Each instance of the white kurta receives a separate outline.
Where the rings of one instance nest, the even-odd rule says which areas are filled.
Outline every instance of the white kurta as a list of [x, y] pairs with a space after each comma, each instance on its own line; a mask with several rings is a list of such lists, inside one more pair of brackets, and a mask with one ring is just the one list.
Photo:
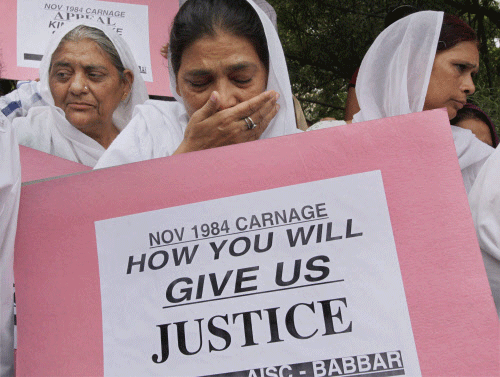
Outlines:
[[[127, 127], [114, 141], [100, 159], [95, 168], [101, 168], [172, 155], [183, 140], [185, 130], [189, 119], [180, 97], [176, 93], [176, 79], [174, 73], [169, 69], [170, 89], [178, 102], [148, 101], [143, 106], [137, 106], [132, 120]], [[269, 51], [269, 72], [267, 90], [273, 90], [281, 94], [278, 102], [280, 109], [275, 117], [270, 123], [260, 139], [285, 135], [300, 132], [296, 127], [293, 99], [284, 53], [275, 28], [263, 11], [250, 0], [247, 0], [257, 12], [264, 27]], [[173, 64], [169, 64], [170, 69]]]
[[131, 91], [127, 99], [121, 102], [113, 114], [113, 123], [120, 131], [126, 126], [132, 117], [135, 106], [143, 103], [148, 99], [147, 90], [136, 62], [129, 47], [122, 37], [112, 30], [107, 28], [103, 25], [87, 21], [82, 21], [78, 23], [70, 23], [59, 29], [50, 40], [40, 66], [40, 94], [46, 106], [38, 106], [30, 109], [25, 117], [19, 117], [11, 121], [17, 132], [19, 143], [26, 146], [92, 167], [94, 166], [105, 150], [99, 143], [71, 125], [66, 119], [63, 111], [54, 105], [54, 101], [49, 86], [49, 71], [52, 55], [59, 45], [62, 38], [70, 31], [79, 25], [86, 25], [102, 30], [112, 42], [116, 49], [125, 68], [131, 70], [135, 76]]
[[488, 278], [499, 317], [500, 319], [500, 148], [497, 148], [495, 151], [485, 163], [479, 173], [469, 194], [469, 201], [479, 243], [482, 253]]
[[12, 128], [11, 124], [4, 116], [0, 114], [0, 377], [14, 376], [13, 366], [14, 362], [14, 327], [13, 304], [13, 269], [14, 243], [16, 231], [21, 182], [19, 151], [15, 133]]

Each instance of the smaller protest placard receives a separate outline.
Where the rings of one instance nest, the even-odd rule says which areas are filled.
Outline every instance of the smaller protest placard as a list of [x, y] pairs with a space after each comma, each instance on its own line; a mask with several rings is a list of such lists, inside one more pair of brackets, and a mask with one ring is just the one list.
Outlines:
[[81, 20], [90, 20], [104, 25], [114, 30], [119, 34], [123, 36], [131, 48], [144, 80], [149, 82], [153, 82], [153, 76], [150, 53], [148, 7], [147, 5], [90, 0], [55, 0], [51, 1], [31, 0], [17, 0], [17, 64], [21, 67], [39, 68], [48, 41], [53, 33], [63, 25]]
[[109, 25], [119, 31], [130, 46], [144, 78], [149, 95], [171, 96], [168, 73], [165, 67], [165, 60], [160, 53], [161, 48], [169, 40], [169, 26], [179, 8], [179, 0], [110, 0], [106, 1], [88, 0], [75, 1], [67, 0], [48, 1], [44, 0], [20, 0], [16, 1], [0, 1], [0, 13], [2, 17], [2, 27], [0, 31], [0, 49], [2, 53], [2, 78], [17, 80], [35, 79], [40, 77], [38, 67], [52, 32], [66, 22], [73, 22], [77, 19], [88, 18]]

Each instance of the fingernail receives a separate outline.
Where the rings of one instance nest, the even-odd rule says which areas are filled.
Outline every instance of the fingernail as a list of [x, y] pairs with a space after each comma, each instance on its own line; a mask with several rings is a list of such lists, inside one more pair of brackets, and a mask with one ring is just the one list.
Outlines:
[[278, 104], [276, 104], [276, 111], [279, 111], [280, 107], [280, 105]]
[[217, 100], [216, 92], [215, 91], [213, 92], [212, 93], [210, 97], [210, 100], [215, 103]]
[[275, 95], [276, 101], [280, 98], [280, 94], [278, 93], [276, 93], [276, 97]]

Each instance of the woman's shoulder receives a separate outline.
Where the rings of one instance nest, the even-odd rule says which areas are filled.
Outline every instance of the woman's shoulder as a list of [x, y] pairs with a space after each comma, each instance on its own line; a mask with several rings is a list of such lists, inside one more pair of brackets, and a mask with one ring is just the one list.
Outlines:
[[307, 131], [309, 131], [327, 128], [339, 126], [348, 124], [343, 120], [324, 120], [314, 124], [310, 127], [309, 127]]
[[183, 105], [177, 102], [164, 101], [158, 100], [149, 100], [142, 104], [136, 106], [131, 120], [124, 130], [134, 129], [134, 132], [140, 132], [141, 128], [145, 132], [151, 135], [159, 134], [183, 132], [185, 128], [185, 122], [187, 125], [187, 116], [184, 120], [185, 110]]
[[170, 156], [182, 141], [185, 127], [184, 122], [182, 119], [185, 113], [184, 107], [181, 103], [153, 100], [148, 100], [144, 104], [136, 106], [132, 120], [120, 133], [100, 159], [95, 168], [99, 168], [146, 160], [154, 158]]
[[493, 153], [494, 148], [479, 140], [471, 131], [471, 130], [452, 125], [451, 128], [454, 141], [458, 157], [468, 154], [476, 156], [476, 160], [481, 160], [487, 157]]
[[157, 116], [159, 115], [169, 117], [185, 112], [184, 106], [180, 103], [176, 101], [170, 101], [156, 100], [150, 99], [142, 104], [135, 107], [135, 113], [140, 113], [146, 116]]
[[167, 129], [183, 129], [182, 123], [187, 123], [187, 116], [185, 121], [182, 119], [185, 114], [185, 110], [183, 105], [177, 102], [172, 101], [148, 100], [144, 103], [135, 107], [131, 122], [127, 125], [126, 129], [130, 127], [134, 128], [139, 127], [147, 128], [149, 133], [150, 132], [154, 133], [159, 131], [163, 133]]
[[50, 137], [56, 128], [54, 116], [57, 115], [57, 109], [47, 105], [43, 106], [39, 106], [30, 108], [26, 115], [12, 119], [12, 124], [17, 133], [21, 145], [27, 140], [32, 139], [35, 141], [39, 139], [46, 139]]

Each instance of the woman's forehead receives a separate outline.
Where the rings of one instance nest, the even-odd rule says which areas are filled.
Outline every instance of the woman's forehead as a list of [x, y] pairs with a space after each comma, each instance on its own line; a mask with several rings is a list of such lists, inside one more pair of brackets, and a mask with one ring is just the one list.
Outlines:
[[112, 65], [111, 57], [93, 40], [87, 38], [77, 41], [62, 41], [52, 55], [51, 66], [61, 62], [68, 63], [78, 63], [80, 64], [87, 63]]
[[258, 55], [253, 45], [247, 38], [224, 32], [219, 32], [213, 36], [205, 36], [197, 40], [185, 49], [182, 55], [180, 70], [204, 69], [208, 69], [223, 65], [232, 65], [250, 63], [256, 64], [261, 63]]
[[470, 41], [465, 41], [457, 44], [451, 48], [443, 51], [438, 52], [437, 55], [441, 55], [446, 56], [451, 59], [461, 59], [465, 60], [476, 68], [480, 67], [479, 66], [479, 52], [478, 47], [476, 42]]

